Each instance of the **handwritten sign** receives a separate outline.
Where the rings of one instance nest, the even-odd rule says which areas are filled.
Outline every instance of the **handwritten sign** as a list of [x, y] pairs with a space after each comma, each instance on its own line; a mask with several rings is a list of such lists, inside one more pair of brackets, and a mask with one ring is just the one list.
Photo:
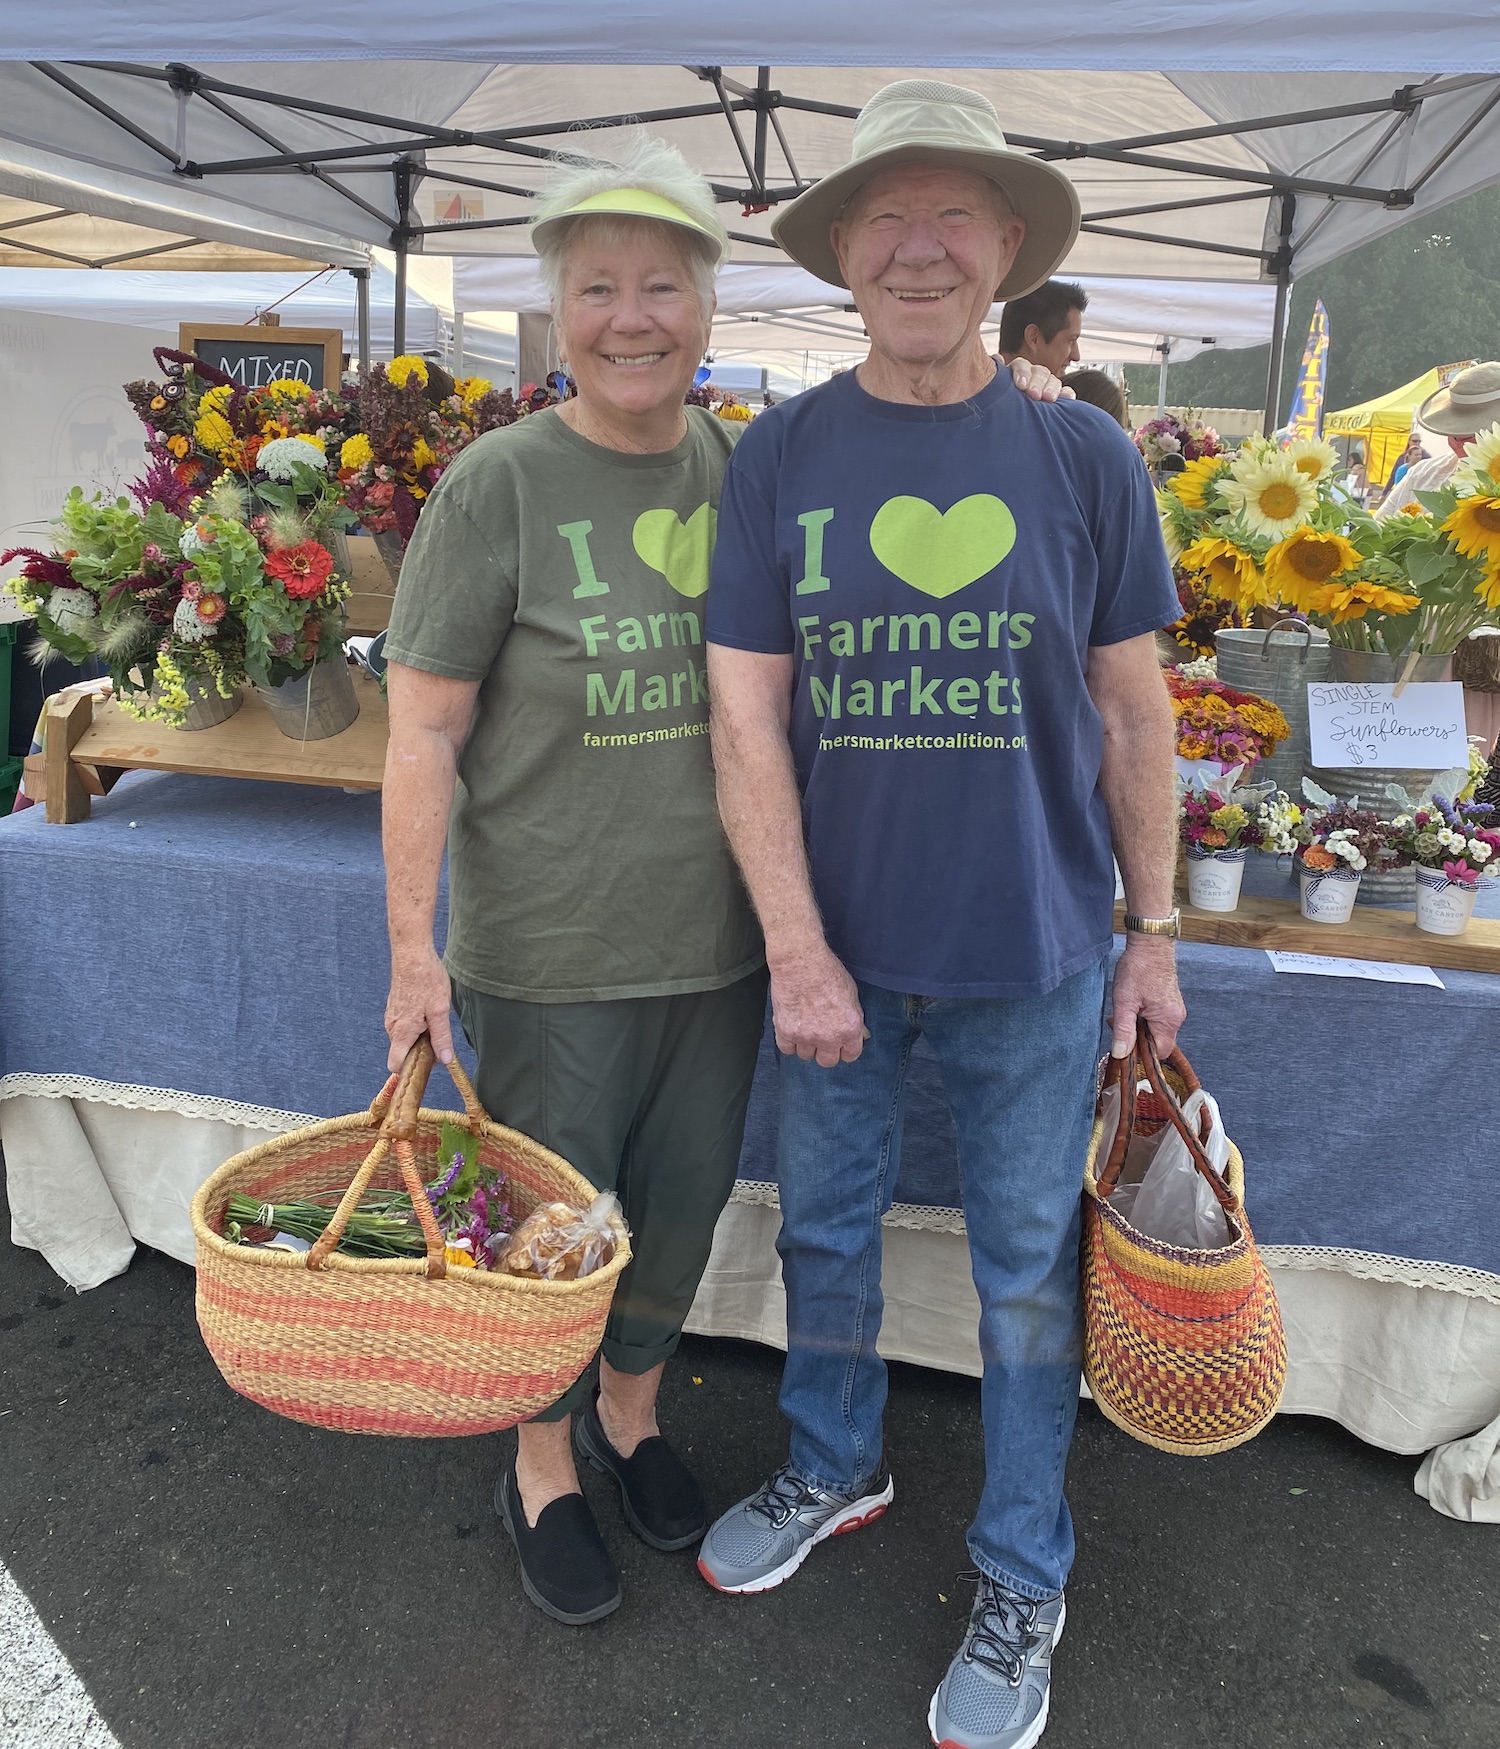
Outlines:
[[1366, 767], [1376, 771], [1421, 768], [1438, 769], [1461, 768], [1468, 764], [1463, 686], [1456, 682], [1412, 683], [1400, 688], [1392, 684], [1313, 682], [1307, 686], [1312, 763], [1327, 767]]
[[262, 388], [273, 381], [284, 378], [300, 381], [315, 389], [337, 386], [341, 376], [343, 336], [341, 330], [317, 330], [248, 325], [231, 327], [219, 325], [182, 323], [180, 327], [179, 350], [192, 353], [228, 375], [237, 384], [249, 389]]
[[1384, 962], [1374, 962], [1338, 956], [1322, 956], [1266, 949], [1273, 970], [1283, 973], [1359, 978], [1375, 981], [1446, 988], [1431, 967]]

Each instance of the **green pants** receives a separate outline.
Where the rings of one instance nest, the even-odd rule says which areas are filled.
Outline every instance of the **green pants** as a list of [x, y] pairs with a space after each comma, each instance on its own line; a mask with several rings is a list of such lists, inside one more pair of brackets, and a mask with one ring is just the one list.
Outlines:
[[[644, 1374], [674, 1353], [710, 1252], [714, 1228], [735, 1180], [764, 1012], [768, 976], [762, 969], [723, 989], [684, 995], [549, 1005], [498, 998], [455, 983], [455, 1006], [478, 1059], [476, 1090], [490, 1116], [560, 1154], [600, 1190], [616, 1192], [631, 1235], [632, 1261], [619, 1279], [601, 1349], [611, 1366], [628, 1375]], [[537, 1420], [559, 1420], [583, 1405], [590, 1389], [588, 1372]]]

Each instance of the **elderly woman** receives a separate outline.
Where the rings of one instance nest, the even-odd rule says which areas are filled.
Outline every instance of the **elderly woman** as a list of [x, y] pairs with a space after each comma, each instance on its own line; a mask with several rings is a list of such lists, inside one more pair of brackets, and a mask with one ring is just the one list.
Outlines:
[[[391, 733], [383, 799], [393, 982], [386, 1016], [394, 1066], [424, 1027], [448, 1061], [450, 994], [479, 1060], [478, 1091], [489, 1113], [565, 1156], [600, 1188], [618, 1193], [634, 1246], [604, 1334], [597, 1389], [583, 1380], [520, 1432], [496, 1487], [496, 1507], [516, 1544], [526, 1594], [546, 1613], [569, 1624], [596, 1620], [619, 1605], [620, 1577], [577, 1485], [569, 1429], [580, 1453], [618, 1481], [629, 1526], [656, 1549], [684, 1549], [702, 1537], [707, 1517], [699, 1485], [659, 1432], [654, 1408], [664, 1365], [676, 1346], [734, 1180], [767, 989], [760, 935], [718, 822], [708, 745], [703, 619], [721, 478], [738, 428], [683, 402], [708, 343], [714, 275], [727, 243], [710, 191], [670, 147], [638, 136], [617, 165], [559, 168], [534, 230], [563, 363], [577, 397], [479, 439], [451, 466], [429, 501], [406, 557], [387, 640]], [[433, 949], [434, 909], [446, 839], [451, 903], [445, 961]], [[1053, 379], [1032, 369], [1036, 393], [1056, 394]]]

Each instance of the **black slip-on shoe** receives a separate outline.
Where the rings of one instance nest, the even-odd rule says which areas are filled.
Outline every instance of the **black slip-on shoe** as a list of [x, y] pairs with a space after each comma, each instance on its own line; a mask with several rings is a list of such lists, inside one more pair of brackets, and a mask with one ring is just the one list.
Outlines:
[[651, 1547], [670, 1553], [698, 1543], [707, 1528], [706, 1505], [699, 1483], [662, 1436], [643, 1440], [629, 1458], [622, 1458], [611, 1445], [598, 1418], [597, 1394], [575, 1421], [575, 1441], [578, 1451], [595, 1469], [613, 1476], [620, 1488], [624, 1515], [631, 1528]]
[[504, 1466], [495, 1488], [494, 1505], [517, 1549], [523, 1587], [528, 1598], [545, 1614], [567, 1625], [584, 1625], [598, 1620], [618, 1609], [622, 1598], [621, 1579], [583, 1495], [571, 1494], [555, 1500], [542, 1510], [534, 1527], [528, 1526], [515, 1475], [514, 1455]]

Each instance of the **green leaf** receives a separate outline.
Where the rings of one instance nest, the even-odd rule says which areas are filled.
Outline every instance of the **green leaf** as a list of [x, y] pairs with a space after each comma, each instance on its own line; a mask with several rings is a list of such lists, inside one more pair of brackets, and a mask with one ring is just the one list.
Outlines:
[[460, 1202], [467, 1201], [477, 1186], [480, 1167], [480, 1141], [472, 1133], [445, 1119], [440, 1131], [439, 1163], [443, 1176], [450, 1169], [455, 1154], [462, 1153], [464, 1164], [446, 1198]]

